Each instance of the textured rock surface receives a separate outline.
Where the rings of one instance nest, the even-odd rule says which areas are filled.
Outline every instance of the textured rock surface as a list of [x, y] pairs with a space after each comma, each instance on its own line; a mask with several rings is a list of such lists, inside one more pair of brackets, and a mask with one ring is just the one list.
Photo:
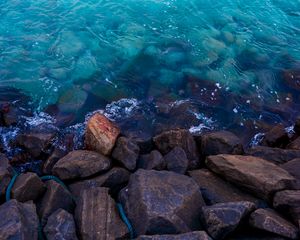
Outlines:
[[96, 152], [89, 151], [83, 150], [77, 150], [71, 152], [57, 162], [54, 166], [52, 171], [54, 175], [58, 176], [60, 179], [65, 180], [77, 178], [82, 178], [90, 176], [99, 173], [103, 172], [109, 169], [111, 165], [110, 159], [103, 155]]
[[148, 154], [141, 155], [139, 160], [138, 163], [138, 168], [140, 168], [148, 170], [163, 170], [165, 167], [165, 160], [161, 153], [155, 149]]
[[300, 170], [299, 172], [300, 166], [300, 158], [295, 158], [297, 159], [294, 159], [279, 166], [284, 169], [288, 172], [293, 176], [295, 177], [297, 181], [295, 185], [295, 189], [300, 189]]
[[261, 205], [262, 201], [247, 193], [243, 192], [238, 188], [228, 182], [225, 181], [213, 173], [206, 169], [202, 169], [198, 170], [190, 171], [189, 174], [196, 182], [199, 186], [203, 197], [205, 200], [206, 204], [211, 205], [218, 203], [235, 202], [243, 201], [247, 201], [255, 203], [257, 205]]
[[147, 234], [147, 235], [164, 234], [170, 234], [183, 233], [195, 230], [199, 230], [200, 226], [200, 212], [201, 208], [204, 204], [198, 185], [189, 177], [171, 172], [164, 171], [144, 170], [139, 170], [131, 176], [128, 186], [121, 191], [120, 199], [125, 209], [126, 213], [138, 235]]
[[53, 151], [53, 152], [47, 159], [43, 165], [43, 173], [49, 175], [51, 175], [52, 174], [52, 170], [55, 164], [62, 158], [66, 155], [66, 151], [63, 150], [59, 148], [58, 148]]
[[38, 217], [36, 213], [36, 209], [34, 204], [30, 203], [20, 203], [13, 199], [7, 202], [0, 206], [0, 240], [12, 240], [16, 239], [29, 240], [38, 240], [38, 226], [39, 222]]
[[222, 239], [235, 230], [238, 226], [242, 219], [246, 217], [249, 213], [255, 209], [255, 205], [250, 202], [232, 202], [230, 203], [221, 203], [210, 206], [206, 206], [202, 207], [202, 220], [205, 227], [210, 236], [211, 236], [215, 239]]
[[105, 155], [109, 155], [111, 152], [114, 146], [118, 136], [120, 132], [119, 128], [102, 114], [96, 113], [96, 114], [92, 116], [89, 120], [87, 124], [85, 135], [85, 145], [88, 150], [93, 150]]
[[110, 197], [108, 193], [108, 189], [104, 188], [100, 188], [96, 187], [83, 190], [77, 202], [77, 205], [75, 211], [75, 217], [76, 223], [78, 227], [80, 235], [80, 239], [88, 240], [103, 239], [116, 239], [124, 237], [128, 235], [128, 231], [125, 225], [120, 218], [114, 200]]
[[259, 209], [257, 210], [251, 214], [249, 222], [250, 222], [250, 225], [256, 228], [270, 232], [285, 237], [292, 239], [298, 239], [298, 229], [275, 212], [274, 210], [270, 209]]
[[22, 174], [16, 179], [11, 192], [12, 196], [12, 198], [16, 199], [21, 202], [24, 202], [32, 200], [34, 201], [38, 199], [45, 191], [46, 189], [45, 185], [42, 181], [37, 175], [37, 174], [30, 172]]
[[284, 147], [288, 144], [289, 140], [288, 134], [286, 131], [284, 126], [280, 124], [278, 124], [270, 129], [270, 131], [266, 132], [261, 144], [265, 146], [274, 147]]
[[244, 150], [240, 140], [236, 135], [230, 132], [226, 131], [218, 131], [220, 132], [215, 132], [204, 134], [204, 135], [200, 137], [200, 145], [201, 153], [206, 156], [210, 155], [225, 154], [243, 154]]
[[0, 153], [0, 200], [5, 194], [5, 192], [8, 185], [11, 179], [11, 174], [9, 170], [12, 167], [10, 167], [8, 159], [4, 156], [6, 155]]
[[43, 230], [47, 240], [77, 240], [75, 224], [74, 220], [72, 215], [66, 211], [62, 209], [58, 209], [58, 210], [51, 214], [49, 218], [48, 219], [47, 223]]
[[271, 163], [260, 158], [249, 156], [233, 155], [229, 155], [224, 154], [220, 155], [212, 156], [207, 157], [206, 162], [209, 169], [218, 174], [222, 176], [229, 181], [233, 183], [241, 186], [250, 191], [255, 195], [264, 199], [268, 200], [274, 192], [282, 190], [287, 189], [295, 183], [296, 179], [287, 172], [281, 168]]
[[294, 141], [287, 145], [287, 148], [290, 149], [296, 150], [300, 150], [300, 137], [299, 137], [294, 140]]
[[174, 149], [170, 151], [167, 155], [164, 156], [167, 167], [168, 170], [171, 171], [181, 174], [185, 174], [186, 170], [187, 172], [188, 165], [189, 163], [185, 152], [182, 148], [178, 147], [175, 147]]
[[202, 231], [194, 231], [196, 232], [191, 232], [182, 234], [172, 235], [155, 235], [149, 236], [143, 235], [138, 237], [136, 240], [211, 240], [211, 239], [206, 232]]
[[137, 161], [139, 154], [139, 146], [133, 140], [123, 137], [119, 137], [116, 143], [116, 145], [112, 153], [112, 157], [115, 159], [126, 168], [131, 171], [135, 169], [136, 167]]
[[200, 165], [199, 160], [199, 153], [197, 148], [196, 143], [192, 135], [186, 130], [179, 129], [177, 130], [172, 130], [164, 132], [158, 135], [153, 138], [155, 145], [160, 152], [165, 155], [166, 154], [176, 147], [181, 147], [185, 152], [188, 158], [189, 162], [189, 167], [190, 169], [195, 168]]

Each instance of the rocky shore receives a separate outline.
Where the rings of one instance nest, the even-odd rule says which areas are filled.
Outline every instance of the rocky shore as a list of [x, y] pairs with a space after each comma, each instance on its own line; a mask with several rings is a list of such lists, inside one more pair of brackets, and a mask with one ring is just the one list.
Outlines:
[[[124, 135], [117, 125], [100, 113], [95, 113], [87, 123], [84, 136], [84, 146], [75, 150], [67, 134], [62, 140], [67, 147], [59, 148], [53, 141], [57, 132], [44, 126], [26, 131], [16, 137], [13, 141], [13, 146], [20, 152], [12, 156], [7, 156], [4, 145], [0, 157], [0, 239], [22, 239], [26, 240], [43, 239], [54, 240], [63, 239], [67, 240], [138, 239], [166, 240], [170, 239], [189, 240], [226, 239], [230, 240], [263, 239], [299, 239], [300, 209], [300, 118], [288, 134], [282, 125], [276, 125], [262, 136], [259, 145], [250, 147], [244, 146], [239, 136], [227, 131], [206, 132], [199, 135], [192, 135], [188, 130], [176, 129], [165, 131], [149, 139], [133, 138]], [[18, 165], [26, 163], [30, 159], [41, 159], [41, 171], [18, 171]], [[13, 124], [14, 116], [2, 114], [0, 124]]]

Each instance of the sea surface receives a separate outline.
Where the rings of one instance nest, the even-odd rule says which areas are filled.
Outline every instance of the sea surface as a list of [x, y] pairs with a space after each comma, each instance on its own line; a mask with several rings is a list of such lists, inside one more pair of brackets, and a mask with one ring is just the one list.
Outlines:
[[[70, 127], [83, 122], [94, 111], [98, 110], [120, 124], [125, 131], [150, 135], [159, 130], [174, 127], [184, 127], [195, 133], [208, 129], [228, 128], [237, 131], [241, 129], [250, 129], [259, 132], [264, 124], [282, 123], [289, 126], [300, 112], [300, 0], [103, 0], [0, 0], [0, 98], [9, 98], [8, 94], [14, 89], [29, 98], [28, 103], [35, 113], [35, 121], [50, 120], [59, 127]], [[16, 103], [22, 99], [14, 93], [12, 97]]]

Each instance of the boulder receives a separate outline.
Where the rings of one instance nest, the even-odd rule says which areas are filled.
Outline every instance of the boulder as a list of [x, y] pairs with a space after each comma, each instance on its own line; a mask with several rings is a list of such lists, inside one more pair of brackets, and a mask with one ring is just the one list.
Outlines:
[[288, 144], [286, 148], [289, 149], [296, 150], [300, 150], [300, 137], [297, 138], [292, 142], [289, 144]]
[[296, 179], [283, 169], [270, 162], [264, 160], [260, 158], [250, 156], [232, 155], [223, 154], [221, 155], [211, 156], [207, 157], [206, 162], [209, 169], [225, 178], [227, 180], [242, 187], [251, 192], [258, 197], [262, 198], [266, 200], [270, 199], [271, 195], [276, 192], [282, 190], [290, 188], [296, 181]]
[[67, 154], [66, 151], [59, 148], [56, 148], [43, 164], [43, 173], [47, 175], [51, 175], [52, 174], [52, 170], [55, 164], [62, 158]]
[[113, 168], [108, 172], [102, 175], [89, 179], [73, 183], [69, 185], [69, 188], [73, 196], [78, 197], [79, 197], [81, 191], [84, 189], [92, 187], [104, 187], [109, 188], [112, 195], [116, 195], [123, 187], [125, 187], [129, 180], [130, 174], [130, 172], [125, 169], [118, 167], [114, 167], [116, 168]]
[[120, 133], [120, 131], [118, 127], [102, 114], [96, 113], [89, 120], [86, 127], [85, 138], [85, 145], [88, 150], [93, 150], [98, 152], [104, 155], [110, 155], [111, 152], [114, 146], [118, 136]]
[[273, 205], [276, 209], [277, 210], [282, 212], [280, 213], [287, 215], [287, 216], [292, 218], [297, 225], [298, 225], [298, 221], [300, 220], [300, 191], [298, 190], [284, 190], [286, 191], [277, 192], [274, 197], [273, 201]]
[[108, 194], [108, 189], [104, 188], [95, 187], [95, 188], [84, 189], [81, 193], [76, 205], [75, 214], [75, 220], [78, 227], [78, 231], [81, 239], [87, 240], [104, 239], [119, 239], [123, 238], [128, 237], [128, 231], [126, 226], [121, 220], [114, 201]]
[[189, 161], [189, 169], [193, 169], [198, 167], [200, 163], [199, 157], [199, 153], [197, 148], [196, 143], [193, 137], [190, 133], [189, 131], [181, 129], [178, 129], [174, 130], [166, 131], [158, 135], [153, 138], [154, 143], [158, 150], [164, 155], [170, 152], [173, 148], [177, 147], [181, 147], [185, 152]]
[[253, 203], [244, 201], [246, 202], [235, 202], [221, 203], [210, 206], [206, 206], [202, 207], [202, 222], [210, 236], [211, 236], [215, 239], [223, 239], [229, 234], [233, 232], [239, 225], [242, 220], [255, 209], [255, 205]]
[[213, 173], [206, 169], [201, 169], [188, 172], [189, 176], [193, 178], [200, 188], [203, 197], [207, 205], [211, 205], [221, 203], [247, 201], [251, 202], [258, 206], [264, 203], [263, 201], [256, 198], [249, 194], [242, 191], [230, 183], [222, 179]]
[[5, 194], [5, 192], [8, 185], [11, 179], [11, 175], [10, 170], [11, 166], [9, 165], [9, 161], [4, 154], [0, 153], [0, 200]]
[[168, 170], [171, 171], [181, 174], [185, 174], [187, 170], [189, 163], [185, 152], [182, 148], [178, 147], [176, 147], [164, 156], [167, 167]]
[[43, 226], [47, 223], [48, 218], [52, 213], [61, 208], [71, 213], [74, 207], [74, 203], [71, 195], [67, 189], [66, 189], [58, 183], [53, 180], [50, 180], [46, 182], [46, 184], [47, 190], [38, 205], [38, 214], [41, 219], [41, 222]]
[[202, 231], [193, 231], [195, 232], [183, 233], [185, 234], [169, 235], [154, 235], [150, 236], [144, 235], [139, 236], [136, 240], [211, 240], [211, 239], [206, 232]]
[[152, 137], [143, 137], [145, 138], [138, 137], [140, 138], [135, 138], [135, 142], [136, 142], [140, 149], [140, 154], [147, 154], [151, 152], [153, 150], [154, 146], [152, 139]]
[[257, 209], [256, 211], [252, 213], [250, 217], [249, 222], [252, 227], [272, 233], [291, 239], [299, 239], [298, 236], [299, 236], [298, 229], [293, 225], [289, 222], [276, 213], [274, 210], [270, 209]]
[[173, 234], [184, 233], [200, 229], [200, 210], [205, 204], [198, 186], [190, 177], [172, 172], [164, 171], [144, 170], [140, 169], [131, 175], [128, 186], [121, 191], [119, 198], [124, 207], [125, 211], [135, 230], [137, 235]]
[[74, 219], [72, 215], [66, 211], [62, 209], [58, 209], [49, 216], [47, 223], [43, 230], [47, 240], [60, 240], [58, 239], [67, 240], [76, 240], [78, 239], [76, 235], [76, 229]]
[[111, 164], [111, 160], [105, 156], [96, 152], [89, 151], [83, 150], [76, 150], [69, 153], [64, 157], [59, 160], [54, 166], [52, 171], [54, 175], [58, 176], [60, 179], [65, 180], [88, 177], [93, 175], [99, 173], [106, 171], [110, 168]]
[[226, 131], [219, 131], [217, 132], [207, 133], [201, 136], [200, 135], [199, 142], [201, 153], [205, 156], [223, 154], [242, 154], [244, 153], [243, 146], [240, 139], [234, 134], [230, 132]]
[[42, 181], [38, 176], [37, 174], [30, 172], [26, 173], [24, 173], [20, 175], [19, 175], [14, 184], [11, 192], [12, 196], [12, 198], [16, 199], [20, 202], [26, 202], [32, 200], [34, 201], [38, 199], [46, 190], [45, 184]]
[[112, 157], [117, 160], [120, 164], [126, 168], [131, 171], [135, 169], [136, 167], [137, 161], [139, 154], [139, 146], [133, 140], [123, 137], [119, 137], [117, 141], [116, 145], [112, 153]]
[[274, 148], [262, 146], [256, 146], [247, 150], [246, 154], [249, 155], [262, 158], [276, 164], [281, 164], [289, 161], [296, 158], [300, 158], [300, 150], [294, 150], [286, 149]]
[[278, 124], [270, 129], [268, 132], [266, 132], [261, 143], [261, 145], [265, 146], [282, 148], [286, 146], [289, 142], [289, 137], [287, 131], [286, 131], [284, 126], [280, 124]]
[[138, 168], [140, 168], [148, 170], [161, 170], [165, 169], [165, 160], [161, 153], [155, 149], [148, 154], [141, 155], [139, 160], [138, 163]]
[[297, 182], [295, 187], [296, 189], [300, 189], [300, 170], [299, 172], [300, 166], [300, 158], [297, 158], [281, 165], [279, 166], [284, 169], [297, 179]]
[[14, 199], [7, 202], [0, 206], [0, 240], [11, 240], [15, 239], [30, 240], [38, 240], [38, 228], [39, 222], [38, 217], [36, 213], [36, 206], [32, 203], [22, 203], [18, 202]]

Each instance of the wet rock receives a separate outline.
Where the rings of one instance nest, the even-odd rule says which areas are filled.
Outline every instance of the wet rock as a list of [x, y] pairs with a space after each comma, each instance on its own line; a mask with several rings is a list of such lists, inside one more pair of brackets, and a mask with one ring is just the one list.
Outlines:
[[20, 203], [13, 199], [7, 202], [0, 206], [0, 239], [3, 240], [21, 239], [24, 240], [38, 240], [38, 226], [39, 222], [38, 217], [36, 213], [36, 206], [32, 203]]
[[124, 137], [119, 137], [116, 143], [116, 145], [112, 153], [112, 157], [115, 159], [126, 168], [131, 171], [135, 169], [136, 167], [137, 161], [139, 154], [139, 148], [137, 144], [132, 140]]
[[88, 177], [97, 173], [103, 172], [109, 169], [111, 165], [110, 159], [96, 152], [89, 151], [83, 150], [76, 150], [69, 153], [64, 157], [57, 162], [54, 166], [52, 172], [61, 179], [64, 180]]
[[300, 150], [300, 137], [299, 137], [294, 140], [294, 141], [287, 145], [286, 149], [287, 147], [287, 149]]
[[201, 206], [205, 205], [197, 184], [190, 178], [186, 176], [171, 172], [164, 171], [144, 170], [141, 169], [131, 175], [128, 186], [121, 191], [119, 198], [124, 207], [125, 211], [135, 230], [137, 235], [174, 234], [183, 233], [200, 229], [200, 214]]
[[211, 240], [211, 239], [206, 232], [202, 231], [194, 231], [196, 232], [191, 232], [182, 234], [172, 235], [155, 235], [149, 236], [143, 235], [138, 237], [136, 240]]
[[206, 206], [202, 207], [202, 220], [205, 227], [210, 236], [211, 236], [215, 239], [223, 239], [237, 228], [240, 223], [248, 214], [255, 209], [255, 205], [250, 202], [230, 202], [228, 203], [221, 203], [210, 206]]
[[274, 197], [273, 201], [273, 205], [279, 212], [280, 210], [282, 214], [288, 215], [287, 216], [292, 218], [297, 225], [300, 218], [300, 191], [298, 190], [287, 190], [285, 191], [277, 192]]
[[294, 128], [295, 133], [299, 136], [300, 136], [300, 116], [296, 119], [295, 123]]
[[283, 78], [286, 84], [291, 88], [297, 91], [299, 91], [300, 89], [300, 71], [298, 70], [292, 69], [288, 69], [290, 70], [285, 70], [283, 73]]
[[80, 238], [85, 240], [104, 239], [117, 239], [124, 238], [128, 235], [128, 231], [125, 225], [120, 218], [114, 200], [110, 197], [108, 193], [108, 189], [96, 187], [83, 190], [77, 202], [77, 205], [75, 211], [75, 220], [79, 230]]
[[20, 202], [26, 202], [32, 200], [34, 201], [38, 199], [46, 190], [45, 184], [42, 181], [38, 176], [37, 174], [30, 172], [26, 173], [24, 173], [18, 176], [15, 183], [14, 184], [11, 192], [12, 196], [12, 198], [16, 199]]
[[6, 157], [5, 155], [0, 153], [0, 200], [5, 194], [5, 192], [8, 185], [11, 179], [11, 177], [9, 161]]
[[234, 155], [230, 155], [222, 154], [223, 155], [210, 156], [206, 158], [206, 163], [209, 169], [225, 178], [227, 180], [242, 187], [251, 192], [256, 196], [267, 200], [270, 199], [271, 195], [275, 192], [282, 190], [287, 189], [296, 183], [296, 179], [283, 169], [271, 163], [260, 158], [249, 156]]
[[52, 170], [55, 164], [62, 158], [67, 154], [66, 151], [58, 148], [57, 147], [47, 159], [43, 165], [43, 173], [49, 175], [53, 174], [52, 173]]
[[296, 158], [300, 158], [300, 151], [298, 150], [292, 150], [286, 149], [274, 148], [262, 146], [256, 146], [247, 150], [246, 154], [249, 155], [256, 156], [254, 157], [259, 157], [274, 163], [277, 164], [281, 164], [289, 161]]
[[164, 132], [154, 137], [153, 140], [158, 150], [164, 155], [170, 152], [173, 148], [177, 147], [181, 147], [185, 152], [189, 161], [189, 169], [193, 169], [199, 166], [200, 163], [199, 158], [199, 153], [197, 148], [196, 143], [193, 137], [189, 132], [189, 131], [181, 129], [176, 129], [178, 130], [172, 130]]
[[277, 147], [282, 148], [286, 146], [289, 142], [289, 138], [284, 126], [280, 124], [278, 124], [270, 129], [270, 131], [266, 132], [261, 144], [261, 145], [266, 146], [273, 147]]
[[95, 177], [91, 179], [85, 180], [78, 182], [73, 183], [69, 185], [69, 188], [72, 194], [76, 197], [78, 197], [83, 189], [85, 189], [93, 187], [104, 187], [109, 188], [112, 195], [116, 195], [122, 188], [126, 186], [127, 182], [129, 181], [130, 173], [130, 172], [125, 169], [117, 167], [116, 167], [114, 168], [113, 168], [108, 172], [102, 175]]
[[151, 137], [149, 138], [139, 138], [135, 139], [136, 142], [140, 149], [140, 154], [146, 154], [150, 153], [153, 149], [154, 148], [153, 144], [154, 145]]
[[141, 155], [140, 158], [138, 162], [138, 168], [140, 168], [148, 170], [161, 170], [165, 169], [166, 165], [165, 160], [161, 153], [155, 149], [148, 154]]
[[274, 210], [270, 209], [259, 209], [257, 210], [251, 214], [249, 222], [251, 226], [271, 233], [277, 234], [283, 237], [286, 237], [292, 239], [298, 239], [298, 229], [293, 225], [289, 222], [276, 213]]
[[104, 155], [109, 155], [111, 152], [114, 146], [118, 136], [120, 132], [119, 128], [102, 114], [96, 113], [90, 119], [87, 124], [85, 135], [85, 145], [88, 150], [93, 150], [98, 152]]
[[237, 136], [230, 132], [226, 131], [220, 131], [218, 132], [214, 132], [205, 134], [200, 137], [200, 145], [201, 153], [205, 156], [223, 154], [242, 154], [244, 153], [243, 146], [240, 140]]
[[281, 165], [279, 166], [284, 169], [288, 172], [293, 176], [296, 178], [297, 182], [295, 185], [296, 189], [300, 189], [300, 170], [299, 172], [300, 166], [300, 158], [297, 158]]
[[170, 171], [172, 171], [181, 174], [185, 174], [186, 170], [187, 172], [188, 165], [189, 163], [185, 152], [182, 148], [178, 147], [176, 147], [172, 150], [164, 157], [167, 165], [167, 169]]
[[58, 239], [67, 240], [76, 240], [78, 239], [76, 235], [76, 229], [74, 219], [72, 215], [66, 211], [62, 209], [58, 209], [58, 210], [51, 214], [49, 218], [48, 219], [47, 223], [43, 230], [47, 240], [60, 240]]
[[228, 182], [225, 181], [206, 169], [201, 169], [199, 170], [190, 171], [188, 174], [193, 178], [200, 188], [201, 192], [206, 204], [211, 205], [219, 203], [233, 202], [246, 201], [252, 202], [257, 205], [263, 204], [263, 202], [249, 194], [242, 191], [238, 188]]
[[69, 212], [72, 212], [74, 205], [72, 197], [68, 190], [66, 189], [58, 183], [53, 180], [50, 180], [46, 182], [46, 184], [47, 190], [38, 205], [38, 213], [41, 220], [42, 225], [45, 225], [48, 219], [48, 218], [52, 213], [61, 208]]
[[5, 126], [9, 127], [10, 126], [14, 126], [18, 123], [19, 119], [19, 117], [23, 114], [17, 108], [10, 105], [8, 105], [8, 111], [4, 112], [2, 116], [3, 121]]

